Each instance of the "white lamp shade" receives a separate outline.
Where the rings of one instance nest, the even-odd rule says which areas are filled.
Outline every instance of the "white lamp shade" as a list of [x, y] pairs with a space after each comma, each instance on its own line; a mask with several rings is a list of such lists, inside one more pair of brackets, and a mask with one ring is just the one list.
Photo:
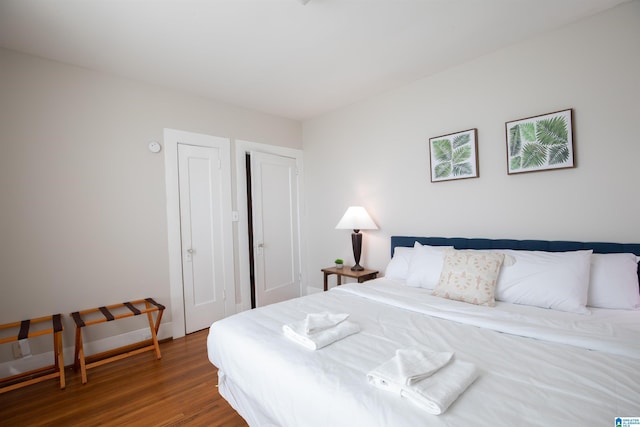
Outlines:
[[335, 229], [348, 229], [359, 230], [378, 229], [377, 225], [373, 221], [365, 209], [360, 206], [350, 206], [347, 210], [337, 225]]

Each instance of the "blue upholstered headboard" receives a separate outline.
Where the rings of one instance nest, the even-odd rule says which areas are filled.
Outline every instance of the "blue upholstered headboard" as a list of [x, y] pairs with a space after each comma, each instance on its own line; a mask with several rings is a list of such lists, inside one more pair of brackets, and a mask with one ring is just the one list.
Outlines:
[[[416, 241], [424, 245], [437, 246], [453, 246], [457, 249], [502, 249], [533, 250], [555, 252], [583, 250], [591, 249], [596, 253], [633, 253], [640, 257], [640, 244], [630, 244], [598, 242], [555, 241], [537, 240], [490, 239], [478, 238], [458, 238], [391, 236], [391, 256], [396, 246], [412, 247]], [[640, 266], [638, 273], [640, 279]]]

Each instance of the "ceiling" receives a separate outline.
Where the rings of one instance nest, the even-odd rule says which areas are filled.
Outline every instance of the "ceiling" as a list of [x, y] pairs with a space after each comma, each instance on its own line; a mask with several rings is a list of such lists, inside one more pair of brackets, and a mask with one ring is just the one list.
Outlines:
[[422, 78], [506, 46], [595, 14], [628, 0], [311, 0], [305, 5], [296, 0], [0, 0], [0, 46], [54, 60], [184, 91], [238, 106], [297, 120], [305, 120]]

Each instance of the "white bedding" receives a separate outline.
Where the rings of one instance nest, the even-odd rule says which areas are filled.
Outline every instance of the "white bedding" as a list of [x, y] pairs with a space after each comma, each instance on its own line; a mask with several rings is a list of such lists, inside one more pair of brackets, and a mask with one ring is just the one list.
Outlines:
[[[593, 309], [589, 316], [505, 303], [492, 308], [477, 306], [430, 296], [426, 289], [405, 287], [383, 278], [363, 284], [349, 284], [321, 293], [237, 314], [212, 324], [208, 340], [209, 359], [219, 370], [221, 393], [252, 426], [343, 426], [546, 425], [612, 425], [616, 416], [640, 416], [640, 311]], [[369, 385], [365, 374], [393, 356], [396, 350], [421, 345], [437, 351], [454, 351], [457, 358], [476, 364], [481, 376], [441, 415], [430, 415], [403, 399]], [[283, 336], [282, 325], [306, 318], [306, 314], [325, 311], [350, 313], [349, 319], [359, 324], [362, 331], [316, 351], [306, 350]]]

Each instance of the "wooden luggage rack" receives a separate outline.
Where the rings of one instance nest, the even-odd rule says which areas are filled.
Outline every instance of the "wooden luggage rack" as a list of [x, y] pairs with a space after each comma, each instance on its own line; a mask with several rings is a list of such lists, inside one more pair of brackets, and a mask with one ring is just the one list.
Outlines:
[[[2, 330], [19, 327], [18, 335], [2, 338], [0, 338], [0, 344], [8, 343], [49, 334], [53, 334], [54, 361], [54, 365], [47, 366], [12, 376], [0, 379], [0, 394], [16, 389], [36, 383], [55, 378], [59, 378], [60, 388], [65, 389], [65, 380], [62, 341], [62, 334], [63, 328], [60, 314], [53, 315], [6, 324], [0, 326], [0, 330]], [[45, 322], [51, 322], [53, 327], [46, 329], [38, 329], [38, 327], [31, 328], [31, 326]]]
[[[82, 385], [87, 382], [86, 370], [95, 367], [148, 351], [155, 350], [157, 360], [162, 358], [157, 338], [157, 334], [165, 306], [156, 302], [151, 298], [139, 300], [95, 308], [71, 313], [76, 325], [74, 360], [74, 370], [81, 369]], [[143, 314], [147, 315], [150, 330], [151, 340], [145, 340], [138, 343], [118, 348], [101, 353], [85, 357], [82, 338], [82, 328], [93, 325], [130, 317]], [[103, 316], [86, 321], [83, 317], [100, 312]], [[153, 312], [157, 312], [155, 323], [153, 319]], [[112, 314], [110, 310], [118, 310], [117, 314]], [[144, 307], [136, 307], [144, 304]]]

